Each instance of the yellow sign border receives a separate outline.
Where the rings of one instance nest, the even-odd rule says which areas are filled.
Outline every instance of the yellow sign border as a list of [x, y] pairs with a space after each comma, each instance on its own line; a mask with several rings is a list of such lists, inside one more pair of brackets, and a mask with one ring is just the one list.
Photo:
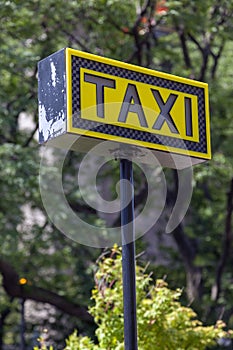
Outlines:
[[[195, 157], [203, 159], [211, 159], [210, 122], [208, 92], [208, 84], [201, 82], [165, 73], [134, 65], [88, 53], [82, 51], [66, 48], [66, 73], [67, 81], [66, 79], [67, 111], [67, 131], [74, 134], [85, 135], [85, 136], [105, 140], [113, 141], [144, 147], [155, 150], [157, 150]], [[206, 146], [207, 152], [203, 153], [190, 150], [146, 142], [114, 135], [107, 134], [74, 127], [72, 125], [72, 65], [71, 59], [73, 55], [82, 58], [87, 59], [106, 64], [140, 73], [148, 74], [157, 77], [197, 87], [204, 89], [205, 109], [205, 114], [206, 128], [205, 132], [206, 138]]]

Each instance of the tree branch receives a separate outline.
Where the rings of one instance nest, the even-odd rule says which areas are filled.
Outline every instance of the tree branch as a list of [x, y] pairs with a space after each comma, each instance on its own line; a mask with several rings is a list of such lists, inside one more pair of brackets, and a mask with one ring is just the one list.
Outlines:
[[[200, 267], [195, 266], [194, 262], [196, 255], [196, 246], [195, 241], [190, 239], [184, 232], [184, 227], [181, 222], [175, 229], [172, 234], [184, 263], [185, 271], [186, 269], [187, 291], [187, 295], [190, 302], [192, 302], [196, 299], [200, 299], [201, 295], [202, 279], [202, 271]], [[173, 182], [175, 186], [173, 190], [168, 192], [169, 201], [169, 205], [173, 207], [178, 187], [178, 176], [177, 171], [173, 171], [174, 180]]]
[[203, 49], [201, 45], [200, 44], [192, 34], [188, 33], [188, 36], [193, 43], [197, 46], [201, 53], [203, 53]]
[[56, 307], [62, 311], [68, 314], [75, 316], [84, 321], [92, 323], [93, 319], [92, 317], [85, 308], [74, 303], [62, 297], [55, 293], [50, 291], [33, 285], [28, 282], [28, 283], [24, 285], [20, 285], [19, 280], [19, 276], [12, 266], [9, 263], [2, 259], [0, 259], [0, 271], [3, 277], [3, 286], [7, 294], [12, 297], [21, 298], [26, 300], [28, 299], [40, 302], [48, 303]]
[[202, 55], [202, 64], [198, 79], [202, 82], [205, 78], [205, 76], [207, 68], [210, 51], [210, 43], [212, 39], [207, 35], [208, 33], [204, 36], [204, 46], [203, 48], [193, 35], [189, 33], [188, 36], [193, 43], [197, 46]]
[[[151, 28], [151, 20], [153, 13], [153, 9], [155, 6], [155, 1], [153, 0], [146, 0], [144, 5], [141, 10], [135, 22], [131, 31], [132, 35], [133, 33], [136, 49], [132, 57], [137, 57], [137, 61], [138, 65], [142, 65], [143, 63], [143, 48], [146, 47], [147, 49], [147, 66], [151, 59], [150, 56], [150, 45], [149, 40], [150, 36], [149, 36]], [[140, 25], [143, 18], [147, 15], [148, 11], [150, 11], [147, 19], [148, 31], [149, 32], [145, 33], [145, 37], [144, 38], [140, 36], [139, 31], [138, 29]]]
[[177, 227], [172, 234], [176, 243], [183, 260], [186, 272], [187, 284], [187, 295], [190, 302], [192, 302], [196, 299], [199, 299], [201, 295], [202, 279], [202, 272], [200, 267], [194, 265], [194, 261], [196, 254], [195, 250], [191, 242], [184, 232], [182, 223], [177, 226]]
[[230, 184], [230, 189], [227, 195], [227, 206], [226, 210], [225, 229], [223, 240], [222, 254], [221, 255], [218, 265], [216, 273], [216, 277], [214, 286], [212, 287], [212, 291], [211, 296], [212, 300], [217, 301], [220, 295], [221, 291], [222, 278], [223, 272], [227, 262], [230, 252], [232, 241], [232, 228], [233, 206], [233, 177]]
[[61, 29], [60, 29], [63, 33], [67, 35], [68, 39], [69, 38], [75, 43], [79, 45], [81, 49], [87, 52], [91, 52], [90, 51], [87, 46], [78, 39], [77, 36], [74, 35], [67, 31], [67, 30], [63, 28]]
[[211, 70], [211, 78], [214, 79], [215, 77], [215, 75], [217, 68], [218, 63], [223, 51], [225, 43], [225, 40], [223, 40], [220, 46], [217, 54], [214, 54], [212, 50], [210, 52], [211, 56], [213, 57], [214, 63]]
[[24, 144], [23, 147], [28, 147], [31, 142], [32, 141], [37, 130], [39, 126], [39, 123], [37, 122], [34, 129], [32, 130], [31, 134]]
[[184, 59], [185, 64], [187, 68], [192, 68], [192, 65], [188, 49], [187, 45], [187, 41], [186, 36], [183, 29], [179, 27], [178, 29], [177, 29], [181, 45]]

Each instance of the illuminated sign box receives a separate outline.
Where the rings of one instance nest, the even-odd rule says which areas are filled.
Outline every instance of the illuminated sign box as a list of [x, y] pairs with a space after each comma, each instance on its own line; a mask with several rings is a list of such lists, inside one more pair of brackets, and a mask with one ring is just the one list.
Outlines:
[[196, 164], [211, 158], [208, 94], [208, 84], [160, 72], [71, 49], [65, 48], [40, 61], [38, 65], [39, 95], [39, 143], [49, 142], [60, 147], [65, 147], [72, 142], [72, 149], [84, 152], [88, 152], [104, 141], [101, 153], [106, 155], [115, 151], [119, 156], [124, 157], [124, 152], [142, 162], [149, 163], [154, 162], [144, 150], [148, 149], [158, 158], [162, 165], [174, 168], [174, 159], [177, 168], [184, 168], [192, 164]]

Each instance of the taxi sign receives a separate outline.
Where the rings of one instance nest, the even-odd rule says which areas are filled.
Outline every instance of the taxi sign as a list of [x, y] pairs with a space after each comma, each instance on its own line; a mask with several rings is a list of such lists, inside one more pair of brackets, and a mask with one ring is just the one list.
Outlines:
[[[49, 142], [63, 146], [69, 138], [73, 138], [75, 146], [75, 135], [82, 136], [79, 143], [78, 150], [83, 151], [105, 140], [111, 141], [108, 147], [103, 149], [103, 153], [112, 152], [112, 147], [122, 144], [140, 149], [141, 161], [150, 162], [147, 158], [143, 159], [143, 149], [150, 149], [159, 159], [163, 166], [172, 166], [169, 161], [169, 155], [179, 160], [181, 169], [191, 164], [195, 164], [211, 158], [208, 94], [208, 84], [156, 71], [76, 50], [65, 48], [39, 62], [38, 67], [39, 91], [39, 143]], [[135, 152], [133, 157], [137, 157], [139, 153]], [[190, 162], [185, 162], [188, 157]]]

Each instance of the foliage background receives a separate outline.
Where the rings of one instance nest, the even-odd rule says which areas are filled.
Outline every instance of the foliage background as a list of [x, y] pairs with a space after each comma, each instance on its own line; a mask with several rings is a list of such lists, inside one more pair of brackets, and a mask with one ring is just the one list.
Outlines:
[[[233, 1], [179, 1], [93, 0], [67, 1], [55, 0], [0, 1], [1, 88], [0, 93], [0, 184], [1, 198], [0, 207], [1, 249], [0, 270], [1, 274], [0, 305], [0, 349], [5, 345], [19, 347], [20, 300], [25, 300], [26, 320], [25, 342], [31, 346], [38, 333], [47, 327], [58, 348], [63, 346], [63, 338], [75, 328], [86, 334], [92, 334], [95, 327], [92, 319], [86, 310], [93, 282], [94, 261], [101, 251], [82, 246], [69, 240], [59, 233], [48, 220], [41, 204], [38, 182], [40, 152], [37, 142], [37, 61], [66, 46], [183, 76], [209, 82], [210, 96], [213, 160], [194, 168], [194, 192], [190, 208], [183, 223], [168, 237], [164, 239], [163, 226], [176, 197], [176, 173], [166, 170], [169, 191], [166, 210], [163, 217], [150, 233], [137, 243], [138, 252], [145, 251], [141, 259], [143, 263], [151, 259], [150, 267], [156, 277], [167, 276], [170, 286], [184, 288], [183, 304], [191, 303], [203, 323], [210, 324], [222, 317], [230, 328], [233, 322], [232, 245], [233, 175], [232, 166], [233, 103], [232, 94], [232, 21]], [[80, 198], [78, 188], [74, 184], [69, 199], [71, 207], [92, 222], [100, 218]], [[74, 180], [81, 155], [70, 155], [64, 176], [67, 182], [67, 192]], [[140, 198], [146, 198], [146, 187], [139, 175], [136, 184]], [[113, 165], [114, 181], [118, 179], [117, 164]], [[108, 181], [109, 175], [103, 172], [101, 181]], [[19, 284], [20, 277], [26, 277], [26, 285]], [[156, 250], [151, 249], [155, 240], [158, 246]]]

